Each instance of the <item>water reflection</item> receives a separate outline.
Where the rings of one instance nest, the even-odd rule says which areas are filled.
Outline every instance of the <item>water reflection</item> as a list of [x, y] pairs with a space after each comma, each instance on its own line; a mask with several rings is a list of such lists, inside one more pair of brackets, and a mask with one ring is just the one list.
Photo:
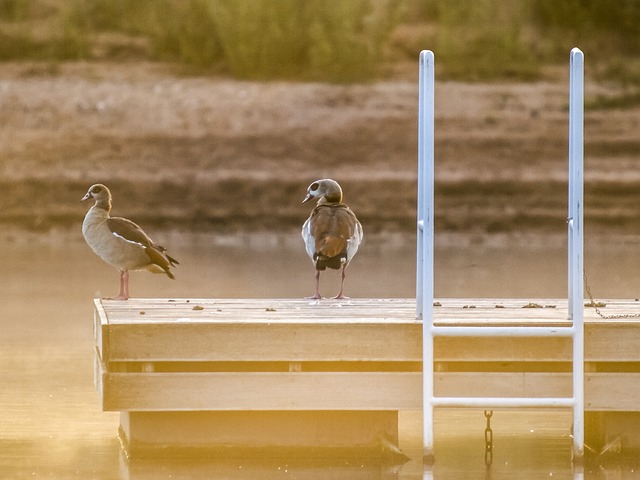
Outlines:
[[[185, 479], [319, 478], [324, 479], [520, 478], [580, 478], [570, 463], [569, 412], [498, 412], [493, 419], [495, 446], [492, 467], [486, 468], [484, 456], [484, 416], [478, 411], [438, 411], [436, 417], [436, 464], [425, 473], [421, 461], [421, 421], [419, 412], [401, 412], [400, 445], [411, 461], [401, 466], [353, 462], [311, 463], [303, 459], [224, 459], [175, 462], [164, 459], [123, 462], [116, 434], [119, 415], [102, 411], [93, 384], [92, 297], [117, 294], [118, 274], [92, 254], [77, 234], [0, 241], [3, 253], [0, 328], [0, 478]], [[314, 286], [313, 270], [296, 232], [286, 236], [214, 237], [152, 232], [181, 260], [176, 282], [146, 273], [132, 273], [130, 290], [134, 296], [185, 297], [301, 297], [311, 293]], [[566, 295], [566, 251], [563, 239], [535, 237], [518, 239], [500, 238], [486, 239], [440, 237], [436, 250], [436, 295], [443, 296], [557, 297]], [[397, 236], [368, 237], [350, 268], [346, 293], [354, 297], [412, 297], [415, 289], [414, 239]], [[634, 239], [615, 242], [607, 241], [588, 243], [585, 263], [596, 296], [638, 298], [637, 266], [628, 259], [638, 257], [640, 243]], [[599, 463], [586, 469], [591, 478], [635, 478], [638, 461]], [[323, 294], [333, 294], [339, 286], [339, 275], [332, 271], [323, 277]]]
[[202, 479], [207, 478], [238, 480], [257, 479], [266, 480], [287, 478], [305, 480], [310, 479], [337, 480], [395, 480], [401, 478], [399, 472], [402, 467], [364, 461], [352, 460], [337, 461], [333, 460], [317, 461], [294, 457], [292, 458], [237, 458], [212, 460], [206, 459], [196, 459], [186, 462], [179, 462], [163, 459], [151, 459], [132, 461], [120, 458], [120, 478], [130, 480], [154, 480], [160, 478], [183, 479]]

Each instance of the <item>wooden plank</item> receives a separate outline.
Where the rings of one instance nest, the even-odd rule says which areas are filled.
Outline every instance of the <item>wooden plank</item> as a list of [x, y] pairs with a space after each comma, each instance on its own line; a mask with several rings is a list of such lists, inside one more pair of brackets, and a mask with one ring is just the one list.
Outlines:
[[[572, 340], [567, 338], [435, 338], [435, 357], [437, 361], [561, 361], [570, 362], [572, 358]], [[640, 362], [640, 323], [624, 323], [603, 321], [587, 323], [585, 327], [585, 362]]]
[[105, 394], [104, 389], [104, 381], [106, 377], [107, 373], [106, 366], [103, 362], [100, 354], [100, 350], [95, 346], [94, 357], [94, 385], [101, 399], [103, 399]]
[[640, 361], [640, 322], [614, 322], [605, 321], [597, 323], [589, 324], [585, 327], [585, 355], [587, 360], [593, 362], [636, 362]]
[[222, 411], [253, 410], [404, 410], [421, 408], [421, 394], [422, 384], [417, 373], [390, 373], [362, 372], [354, 373], [332, 372], [304, 373], [206, 373], [159, 374], [155, 373], [140, 374], [118, 373], [108, 375], [105, 381], [104, 409], [114, 411], [132, 410], [145, 411], [175, 411], [218, 410]]
[[95, 344], [99, 351], [101, 358], [108, 358], [108, 356], [104, 350], [107, 342], [108, 334], [108, 315], [106, 312], [100, 299], [94, 299], [94, 316], [93, 329]]
[[606, 373], [590, 373], [585, 375], [585, 410], [594, 411], [640, 411], [640, 373], [617, 373], [610, 372]]
[[[570, 373], [557, 373], [535, 372], [525, 373], [475, 372], [437, 373], [435, 379], [435, 393], [439, 396], [465, 396], [471, 393], [475, 396], [518, 397], [566, 397], [571, 395], [572, 382]], [[585, 373], [585, 411], [640, 411], [640, 373]]]
[[[408, 324], [393, 325], [376, 323], [356, 325], [291, 324], [287, 325], [271, 324], [228, 324], [216, 325], [197, 323], [182, 324], [112, 325], [104, 338], [110, 338], [109, 362], [144, 361], [421, 361], [421, 326]], [[463, 338], [437, 338], [435, 342], [435, 359], [440, 362], [451, 361], [487, 362], [492, 361], [571, 361], [572, 351], [571, 339], [562, 338]], [[640, 361], [640, 327], [635, 325], [620, 325], [592, 324], [585, 327], [585, 362], [627, 362]]]
[[[422, 408], [422, 385], [420, 372], [348, 372], [288, 373], [207, 373], [172, 374], [142, 373], [137, 374], [121, 373], [109, 374], [105, 379], [103, 409], [111, 411], [188, 411], [209, 410], [232, 411], [287, 410], [413, 410]], [[571, 395], [571, 374], [542, 372], [445, 372], [435, 374], [435, 391], [437, 396], [564, 397]], [[585, 406], [586, 410], [623, 411], [638, 411], [640, 394], [640, 373], [586, 373], [585, 378]]]
[[434, 374], [434, 391], [436, 396], [457, 397], [535, 397], [539, 398], [552, 397], [569, 397], [572, 393], [571, 375], [566, 373], [551, 372], [448, 372]]
[[286, 325], [265, 322], [253, 324], [214, 324], [204, 323], [128, 325], [112, 325], [109, 332], [110, 344], [109, 361], [118, 361], [297, 361], [420, 361], [422, 357], [420, 325], [414, 324], [391, 325], [382, 323], [355, 324], [311, 324], [291, 323]]
[[454, 337], [452, 338], [436, 338], [434, 344], [434, 357], [437, 362], [519, 362], [523, 361], [542, 362], [567, 362], [572, 360], [572, 344], [570, 339], [564, 338], [501, 338], [479, 337], [475, 338], [463, 337]]
[[[407, 327], [400, 330], [388, 327], [372, 326], [369, 330], [351, 334], [348, 328], [333, 327], [333, 332], [322, 332], [323, 328], [306, 326], [301, 333], [292, 326], [283, 330], [272, 326], [268, 332], [260, 332], [260, 327], [253, 327], [246, 335], [240, 326], [222, 326], [214, 330], [210, 326], [196, 325], [176, 329], [167, 325], [138, 329], [134, 327], [113, 328], [111, 336], [116, 337], [110, 358], [111, 362], [215, 361], [421, 361], [421, 340], [418, 334], [408, 334], [417, 328]], [[467, 361], [472, 362], [508, 362], [523, 361], [570, 362], [572, 357], [572, 347], [570, 339], [556, 338], [438, 338], [435, 342], [435, 360], [439, 362]], [[637, 334], [639, 328], [604, 328], [602, 334], [587, 326], [585, 336], [585, 362], [640, 362], [640, 339]], [[386, 343], [382, 341], [385, 330], [389, 333]], [[337, 344], [333, 339], [341, 340]]]
[[569, 326], [567, 306], [558, 306], [554, 308], [523, 308], [528, 303], [506, 303], [498, 300], [493, 302], [482, 302], [471, 300], [460, 305], [448, 305], [444, 303], [439, 307], [434, 307], [434, 323], [449, 326]]
[[281, 322], [285, 323], [291, 320], [302, 321], [336, 322], [351, 321], [355, 323], [373, 318], [380, 320], [385, 319], [392, 323], [398, 320], [415, 322], [415, 306], [411, 308], [406, 301], [387, 300], [381, 299], [346, 303], [334, 301], [311, 302], [307, 300], [283, 299], [266, 300], [238, 299], [234, 300], [198, 299], [165, 300], [161, 299], [137, 299], [124, 302], [102, 301], [109, 313], [109, 320], [112, 325], [121, 322], [131, 323], [170, 322], [222, 322], [227, 321], [235, 323], [259, 321]]

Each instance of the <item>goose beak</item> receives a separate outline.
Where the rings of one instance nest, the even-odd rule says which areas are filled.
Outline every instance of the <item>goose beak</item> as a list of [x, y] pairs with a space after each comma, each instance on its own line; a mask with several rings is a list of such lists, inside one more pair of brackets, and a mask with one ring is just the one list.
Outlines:
[[90, 198], [92, 198], [92, 196], [88, 191], [81, 200], [81, 201], [85, 201], [89, 199]]
[[307, 194], [303, 201], [302, 200], [302, 204], [306, 203], [307, 201], [311, 200], [312, 196], [311, 194]]

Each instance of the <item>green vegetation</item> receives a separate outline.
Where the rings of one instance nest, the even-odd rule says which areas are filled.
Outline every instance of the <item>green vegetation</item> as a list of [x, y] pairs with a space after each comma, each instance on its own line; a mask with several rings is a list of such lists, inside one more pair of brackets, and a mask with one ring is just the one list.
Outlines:
[[377, 10], [370, 0], [351, 0], [347, 1], [327, 0], [254, 0], [250, 2], [243, 0], [218, 0], [209, 2], [210, 11], [230, 70], [236, 76], [246, 78], [274, 78], [278, 77], [327, 80], [340, 82], [359, 81], [375, 78], [377, 67], [382, 59], [382, 52], [391, 30], [397, 23], [400, 1], [396, 0], [378, 1]]
[[377, 78], [384, 47], [399, 19], [401, 0], [187, 0], [78, 0], [60, 1], [57, 9], [48, 10], [44, 0], [0, 0], [0, 41], [0, 60], [17, 60], [28, 59], [60, 61], [74, 59], [115, 59], [140, 58], [173, 62], [197, 70], [215, 69], [226, 70], [236, 77], [261, 79], [284, 78], [341, 82], [357, 82]]
[[305, 35], [304, 14], [306, 2], [299, 2], [295, 0], [255, 0], [248, 2], [241, 0], [220, 0], [209, 2], [209, 9], [229, 69], [233, 75], [243, 78], [267, 78], [295, 76], [301, 74], [296, 69], [305, 62]]
[[78, 59], [99, 60], [144, 60], [170, 62], [197, 72], [215, 71], [228, 73], [238, 78], [312, 80], [338, 82], [359, 82], [383, 77], [399, 63], [415, 60], [421, 48], [430, 48], [438, 54], [439, 78], [489, 81], [506, 79], [527, 80], [541, 78], [551, 65], [565, 64], [569, 48], [579, 45], [589, 58], [590, 74], [600, 80], [612, 80], [624, 86], [626, 98], [634, 99], [640, 84], [640, 61], [636, 59], [640, 43], [640, 0], [417, 0], [0, 0], [0, 60], [38, 60], [55, 62]]
[[471, 2], [440, 0], [435, 0], [435, 13], [438, 19], [438, 32], [434, 39], [435, 50], [441, 60], [440, 64], [449, 78], [484, 79], [517, 78], [526, 80], [536, 78], [539, 74], [541, 61], [525, 36], [527, 23], [531, 19], [532, 9], [529, 1], [515, 1], [475, 0]]

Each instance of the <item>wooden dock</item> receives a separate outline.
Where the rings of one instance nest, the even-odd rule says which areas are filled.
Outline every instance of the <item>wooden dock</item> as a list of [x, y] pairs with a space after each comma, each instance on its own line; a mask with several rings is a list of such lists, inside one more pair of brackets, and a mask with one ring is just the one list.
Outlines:
[[[197, 447], [348, 447], [379, 448], [380, 444], [398, 444], [397, 411], [422, 409], [422, 323], [416, 319], [415, 299], [353, 299], [349, 301], [288, 299], [133, 299], [126, 301], [95, 300], [95, 380], [104, 411], [121, 411], [120, 436], [129, 452], [162, 446]], [[540, 338], [442, 337], [435, 340], [435, 392], [437, 396], [563, 397], [571, 395], [571, 340], [566, 338]], [[608, 412], [640, 412], [640, 318], [601, 319], [592, 308], [585, 308], [585, 409], [588, 414], [587, 437], [593, 442], [606, 442]], [[434, 305], [435, 324], [450, 325], [567, 326], [567, 299], [439, 299]], [[607, 300], [600, 309], [604, 315], [626, 315], [640, 313], [640, 302], [633, 300]]]

